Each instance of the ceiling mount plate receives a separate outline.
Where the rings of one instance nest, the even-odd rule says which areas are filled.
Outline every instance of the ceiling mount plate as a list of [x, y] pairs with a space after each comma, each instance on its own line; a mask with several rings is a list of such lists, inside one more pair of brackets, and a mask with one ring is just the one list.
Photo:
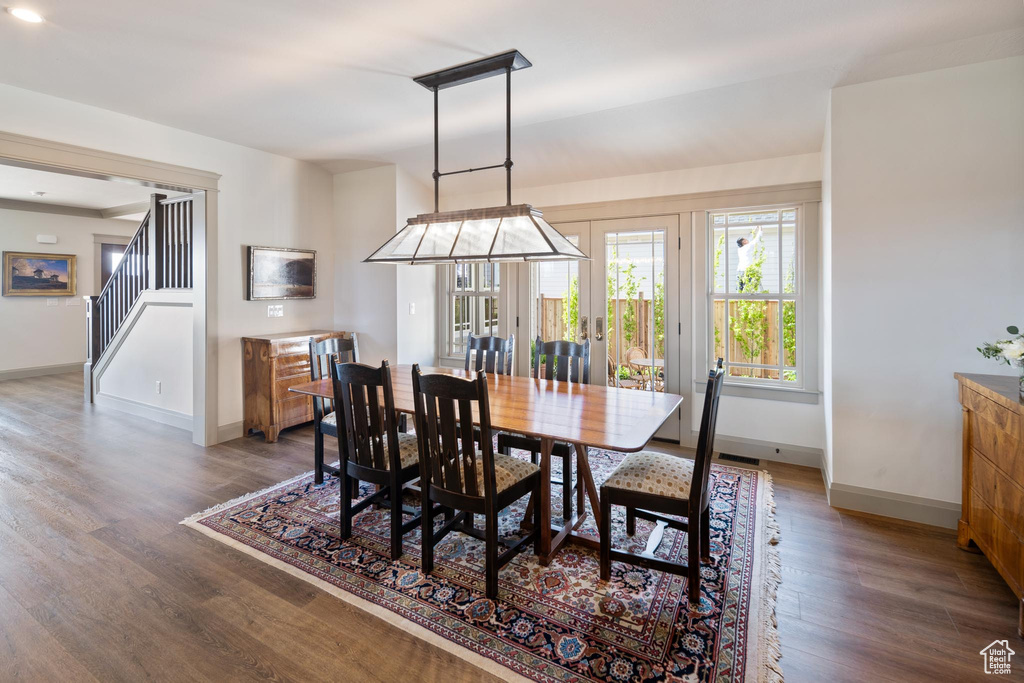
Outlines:
[[514, 71], [532, 66], [531, 62], [517, 50], [509, 51], [486, 57], [415, 77], [413, 80], [429, 90], [440, 90], [498, 75], [506, 73], [508, 69]]

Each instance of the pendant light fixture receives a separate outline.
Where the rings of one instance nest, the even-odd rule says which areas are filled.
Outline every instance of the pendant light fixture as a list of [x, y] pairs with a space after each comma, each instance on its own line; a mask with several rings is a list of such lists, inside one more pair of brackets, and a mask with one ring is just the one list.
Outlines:
[[[364, 261], [370, 263], [437, 264], [475, 262], [529, 261], [553, 261], [587, 259], [586, 255], [546, 221], [540, 211], [527, 204], [513, 205], [511, 201], [511, 72], [532, 66], [517, 49], [416, 77], [412, 79], [434, 93], [434, 212], [409, 218], [407, 225]], [[441, 173], [438, 167], [438, 91], [444, 89], [502, 74], [506, 76], [506, 157], [504, 163]], [[445, 176], [502, 168], [506, 171], [506, 206], [439, 212], [439, 180]]]

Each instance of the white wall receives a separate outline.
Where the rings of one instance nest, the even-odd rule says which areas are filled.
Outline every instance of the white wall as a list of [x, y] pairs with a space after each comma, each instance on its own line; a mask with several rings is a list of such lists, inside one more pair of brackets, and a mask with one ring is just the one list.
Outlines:
[[[218, 340], [218, 425], [238, 423], [242, 417], [241, 336], [331, 327], [333, 319], [334, 255], [332, 220], [332, 190], [330, 174], [315, 165], [255, 150], [90, 106], [0, 84], [0, 130], [220, 173], [216, 274], [216, 318], [208, 321]], [[244, 302], [244, 245], [314, 248], [318, 251], [318, 298], [284, 302], [285, 318], [267, 319], [265, 302]]]
[[[77, 255], [77, 294], [73, 297], [0, 297], [0, 326], [4, 330], [0, 344], [0, 371], [41, 367], [85, 362], [86, 314], [82, 296], [97, 294], [94, 283], [94, 234], [133, 235], [138, 226], [131, 222], [26, 211], [0, 209], [0, 250], [73, 254]], [[57, 235], [58, 244], [40, 244], [35, 240], [38, 234]], [[58, 306], [47, 306], [47, 299], [56, 300]]]
[[[358, 333], [361, 361], [375, 365], [387, 358], [391, 364], [419, 362], [426, 365], [434, 365], [436, 341], [435, 268], [430, 266], [398, 266], [386, 264], [367, 264], [361, 262], [404, 226], [409, 217], [432, 210], [432, 192], [396, 165], [384, 166], [334, 175], [334, 200], [336, 255], [336, 298], [334, 310], [334, 327]], [[415, 305], [415, 313], [410, 315], [410, 303]]]
[[[188, 416], [193, 414], [192, 332], [193, 314], [191, 306], [170, 306], [148, 305], [142, 312], [131, 331], [110, 361], [98, 380], [98, 393], [103, 396], [110, 396], [148, 405]], [[160, 394], [156, 389], [157, 380], [161, 383]]]
[[821, 286], [819, 290], [821, 298], [819, 328], [821, 388], [822, 392], [824, 457], [823, 462], [825, 481], [830, 483], [832, 479], [833, 447], [833, 377], [832, 276], [832, 131], [831, 112], [831, 100], [828, 106], [822, 153], [822, 197], [820, 254], [819, 265], [821, 276]]
[[831, 93], [831, 149], [824, 155], [831, 168], [831, 265], [832, 470], [833, 482], [944, 501], [960, 501], [961, 421], [953, 372], [1009, 373], [1009, 369], [982, 358], [975, 349], [982, 341], [1000, 336], [1007, 325], [1024, 322], [1022, 271], [1024, 248], [1024, 56], [838, 88]]
[[[821, 161], [818, 152], [777, 158], [645, 174], [614, 177], [537, 187], [520, 188], [515, 185], [515, 172], [513, 171], [513, 203], [528, 203], [539, 208], [566, 205], [717, 191], [821, 180]], [[493, 192], [451, 196], [445, 195], [442, 200], [442, 210], [505, 205], [504, 186], [497, 182]]]

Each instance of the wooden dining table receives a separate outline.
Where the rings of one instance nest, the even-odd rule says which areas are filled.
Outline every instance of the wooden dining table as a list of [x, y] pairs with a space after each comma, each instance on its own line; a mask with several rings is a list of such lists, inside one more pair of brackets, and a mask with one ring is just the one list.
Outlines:
[[[563, 544], [571, 542], [598, 548], [599, 539], [577, 531], [587, 517], [583, 496], [587, 495], [596, 523], [600, 525], [599, 493], [594, 481], [588, 459], [588, 447], [624, 452], [641, 451], [683, 402], [683, 396], [663, 392], [635, 391], [612, 387], [505, 375], [487, 374], [492, 429], [535, 437], [542, 443], [540, 463], [542, 483], [540, 501], [541, 526], [538, 553], [541, 563], [546, 565]], [[556, 441], [572, 444], [576, 454], [578, 475], [581, 479], [575, 514], [553, 526], [551, 516], [551, 452]], [[399, 365], [392, 368], [393, 391], [396, 411], [414, 415], [415, 409], [412, 386], [412, 366]], [[294, 385], [290, 392], [325, 398], [333, 398], [332, 380], [325, 379]], [[476, 373], [450, 368], [421, 367], [422, 372], [469, 377]], [[474, 407], [474, 423], [480, 423]]]

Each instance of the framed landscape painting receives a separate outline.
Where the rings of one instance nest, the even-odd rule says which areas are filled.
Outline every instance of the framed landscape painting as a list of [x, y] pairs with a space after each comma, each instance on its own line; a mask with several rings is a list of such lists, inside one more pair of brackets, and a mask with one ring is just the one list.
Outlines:
[[3, 254], [3, 296], [74, 296], [76, 292], [76, 255], [21, 252], [5, 252]]
[[316, 282], [316, 252], [311, 250], [248, 246], [248, 275], [247, 300], [315, 298]]

